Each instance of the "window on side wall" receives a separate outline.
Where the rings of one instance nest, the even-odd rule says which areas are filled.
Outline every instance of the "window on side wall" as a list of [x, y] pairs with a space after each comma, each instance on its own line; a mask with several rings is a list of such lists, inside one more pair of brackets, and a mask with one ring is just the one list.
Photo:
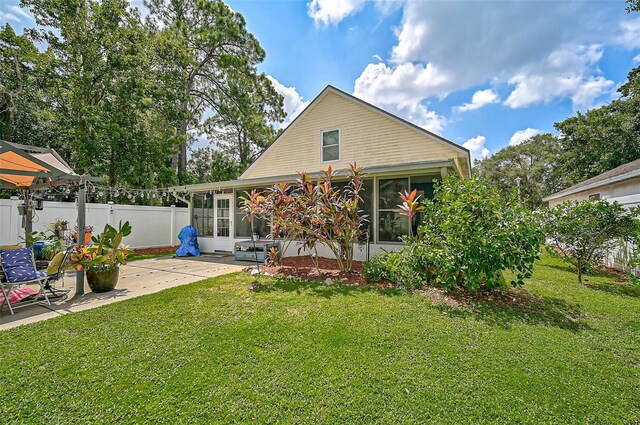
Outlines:
[[599, 200], [601, 199], [601, 195], [600, 193], [597, 193], [589, 195], [589, 199], [592, 200]]
[[408, 218], [399, 214], [399, 210], [397, 206], [400, 202], [399, 193], [408, 190], [409, 186], [409, 182], [408, 178], [399, 178], [395, 179], [379, 179], [378, 208], [378, 240], [381, 242], [400, 242], [400, 237], [408, 234], [409, 224]]
[[432, 199], [434, 195], [434, 181], [439, 177], [432, 175], [425, 175], [421, 176], [412, 176], [407, 178], [379, 179], [378, 204], [378, 240], [380, 243], [391, 242], [400, 242], [400, 237], [409, 234], [409, 224], [416, 235], [417, 230], [423, 219], [423, 214], [419, 213], [415, 216], [411, 224], [406, 216], [401, 215], [398, 205], [401, 204], [400, 192], [416, 190], [421, 202], [427, 199]]
[[322, 162], [327, 162], [336, 161], [340, 159], [340, 129], [322, 131]]
[[[246, 218], [244, 213], [241, 208], [243, 199], [246, 198], [245, 191], [249, 192], [253, 189], [237, 189], [235, 193], [236, 197], [235, 220], [235, 238], [250, 238], [253, 233], [258, 233], [262, 239], [270, 236], [270, 224], [268, 219], [264, 218], [256, 218], [253, 223], [253, 231], [252, 226]], [[264, 191], [264, 188], [259, 188], [258, 191]]]
[[210, 193], [197, 193], [193, 195], [193, 225], [197, 230], [198, 236], [213, 236], [213, 223], [214, 219], [213, 202], [213, 195]]

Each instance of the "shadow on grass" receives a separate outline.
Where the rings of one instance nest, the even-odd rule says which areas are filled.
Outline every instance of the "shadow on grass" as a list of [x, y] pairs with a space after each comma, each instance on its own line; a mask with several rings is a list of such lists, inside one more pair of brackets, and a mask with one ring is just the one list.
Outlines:
[[[593, 269], [583, 274], [583, 279], [587, 287], [591, 289], [601, 291], [613, 295], [632, 297], [640, 297], [640, 286], [632, 286], [629, 282], [624, 273], [611, 270], [603, 270]], [[555, 269], [568, 272], [575, 275], [575, 283], [577, 286], [577, 273], [575, 267], [567, 264], [563, 265], [554, 264], [547, 266]], [[594, 277], [611, 278], [613, 282], [595, 282], [590, 278]]]
[[[446, 292], [436, 288], [430, 289], [439, 293], [436, 297], [430, 296], [433, 307], [450, 316], [467, 319], [472, 318], [483, 321], [493, 326], [508, 328], [515, 324], [527, 324], [551, 326], [575, 332], [590, 329], [585, 320], [585, 314], [578, 304], [571, 304], [560, 298], [546, 297], [532, 294], [524, 290], [508, 290], [503, 295], [486, 293], [471, 294], [462, 290]], [[389, 287], [345, 285], [340, 283], [329, 285], [321, 281], [300, 280], [275, 277], [266, 281], [256, 280], [249, 289], [256, 293], [291, 292], [301, 295], [309, 295], [327, 298], [338, 296], [353, 296], [364, 293], [373, 293], [385, 296], [399, 296], [408, 294], [406, 290]], [[420, 293], [425, 291], [416, 291], [416, 297]]]
[[362, 287], [355, 285], [347, 285], [339, 282], [332, 284], [328, 284], [323, 281], [302, 280], [274, 277], [268, 282], [256, 280], [250, 288], [253, 292], [260, 293], [269, 293], [278, 291], [287, 292], [294, 292], [300, 295], [311, 295], [326, 298], [330, 298], [336, 296], [351, 296], [362, 293], [373, 292], [380, 295], [389, 296], [397, 296], [406, 294], [406, 291], [394, 288], [377, 286], [368, 286]]
[[636, 298], [640, 297], [640, 286], [633, 286], [626, 282], [613, 282], [609, 283], [591, 282], [587, 282], [587, 286], [591, 289], [601, 291], [613, 295], [632, 297]]
[[444, 303], [439, 303], [434, 306], [451, 317], [474, 318], [483, 321], [493, 326], [498, 326], [509, 329], [513, 324], [524, 324], [549, 326], [576, 332], [590, 328], [585, 319], [586, 315], [579, 304], [571, 303], [559, 298], [535, 295], [523, 290], [510, 290], [502, 294], [476, 294], [470, 295], [461, 291], [450, 294], [458, 304], [454, 306]]

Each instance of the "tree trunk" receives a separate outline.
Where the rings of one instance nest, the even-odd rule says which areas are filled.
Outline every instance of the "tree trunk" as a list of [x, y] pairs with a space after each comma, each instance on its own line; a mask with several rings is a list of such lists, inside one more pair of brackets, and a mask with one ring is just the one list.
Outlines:
[[578, 261], [577, 264], [577, 271], [578, 281], [580, 285], [585, 286], [587, 286], [583, 283], [582, 276], [582, 262]]

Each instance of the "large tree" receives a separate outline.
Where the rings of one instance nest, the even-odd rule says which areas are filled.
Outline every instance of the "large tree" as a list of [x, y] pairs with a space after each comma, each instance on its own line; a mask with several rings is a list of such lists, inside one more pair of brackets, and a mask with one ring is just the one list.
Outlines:
[[498, 188], [505, 193], [511, 192], [514, 188], [518, 187], [522, 202], [531, 209], [538, 209], [543, 205], [542, 198], [564, 187], [563, 178], [556, 168], [561, 152], [561, 146], [557, 138], [550, 134], [541, 134], [533, 137], [520, 144], [504, 148], [491, 157], [477, 162], [474, 170], [475, 174], [485, 179], [488, 184]]
[[560, 139], [562, 144], [563, 152], [560, 162], [560, 169], [565, 177], [567, 185], [572, 185], [621, 165], [640, 158], [640, 97], [630, 89], [621, 99], [615, 100], [610, 104], [583, 113], [579, 112], [574, 116], [554, 125], [561, 134]]
[[215, 150], [210, 147], [203, 147], [193, 151], [188, 161], [187, 167], [189, 179], [189, 183], [200, 183], [221, 181], [234, 180], [240, 175], [241, 169], [236, 160], [223, 152], [218, 150]]
[[127, 0], [23, 0], [23, 5], [29, 8], [40, 27], [37, 37], [47, 45], [45, 68], [48, 78], [47, 94], [50, 98], [51, 112], [60, 142], [55, 147], [63, 151], [77, 172], [106, 176], [110, 185], [127, 184], [138, 186], [152, 186], [172, 183], [174, 179], [167, 158], [178, 139], [171, 110], [179, 96], [166, 82], [157, 54], [156, 40], [142, 24], [136, 10], [131, 8]]
[[251, 160], [251, 146], [263, 146], [272, 138], [273, 132], [270, 123], [280, 121], [284, 117], [282, 97], [277, 93], [268, 79], [257, 70], [257, 65], [265, 59], [265, 53], [258, 41], [247, 29], [243, 16], [235, 12], [220, 0], [146, 0], [146, 4], [150, 11], [148, 19], [158, 27], [173, 54], [166, 66], [182, 73], [181, 89], [185, 95], [177, 107], [184, 113], [178, 129], [183, 139], [174, 163], [181, 177], [186, 166], [188, 143], [198, 134], [206, 133], [210, 140], [218, 139], [222, 146], [235, 153], [240, 163]]
[[0, 139], [19, 143], [36, 144], [41, 144], [44, 140], [38, 135], [43, 132], [36, 130], [42, 110], [42, 97], [41, 82], [38, 73], [43, 55], [38, 50], [28, 35], [17, 35], [11, 25], [7, 24], [0, 30]]

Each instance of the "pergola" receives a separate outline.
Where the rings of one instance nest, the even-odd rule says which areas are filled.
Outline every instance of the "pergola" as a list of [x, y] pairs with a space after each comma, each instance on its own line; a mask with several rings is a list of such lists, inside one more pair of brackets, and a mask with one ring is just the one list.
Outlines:
[[[0, 189], [10, 189], [21, 190], [24, 198], [25, 218], [25, 240], [27, 234], [31, 233], [33, 221], [33, 205], [31, 192], [45, 187], [65, 185], [71, 183], [78, 184], [77, 225], [79, 230], [85, 227], [86, 208], [85, 183], [89, 181], [99, 181], [99, 178], [83, 175], [77, 175], [71, 168], [58, 154], [54, 149], [18, 144], [0, 140]], [[76, 278], [76, 294], [84, 294], [84, 271], [79, 271]], [[82, 238], [78, 237], [78, 244], [82, 244]]]

